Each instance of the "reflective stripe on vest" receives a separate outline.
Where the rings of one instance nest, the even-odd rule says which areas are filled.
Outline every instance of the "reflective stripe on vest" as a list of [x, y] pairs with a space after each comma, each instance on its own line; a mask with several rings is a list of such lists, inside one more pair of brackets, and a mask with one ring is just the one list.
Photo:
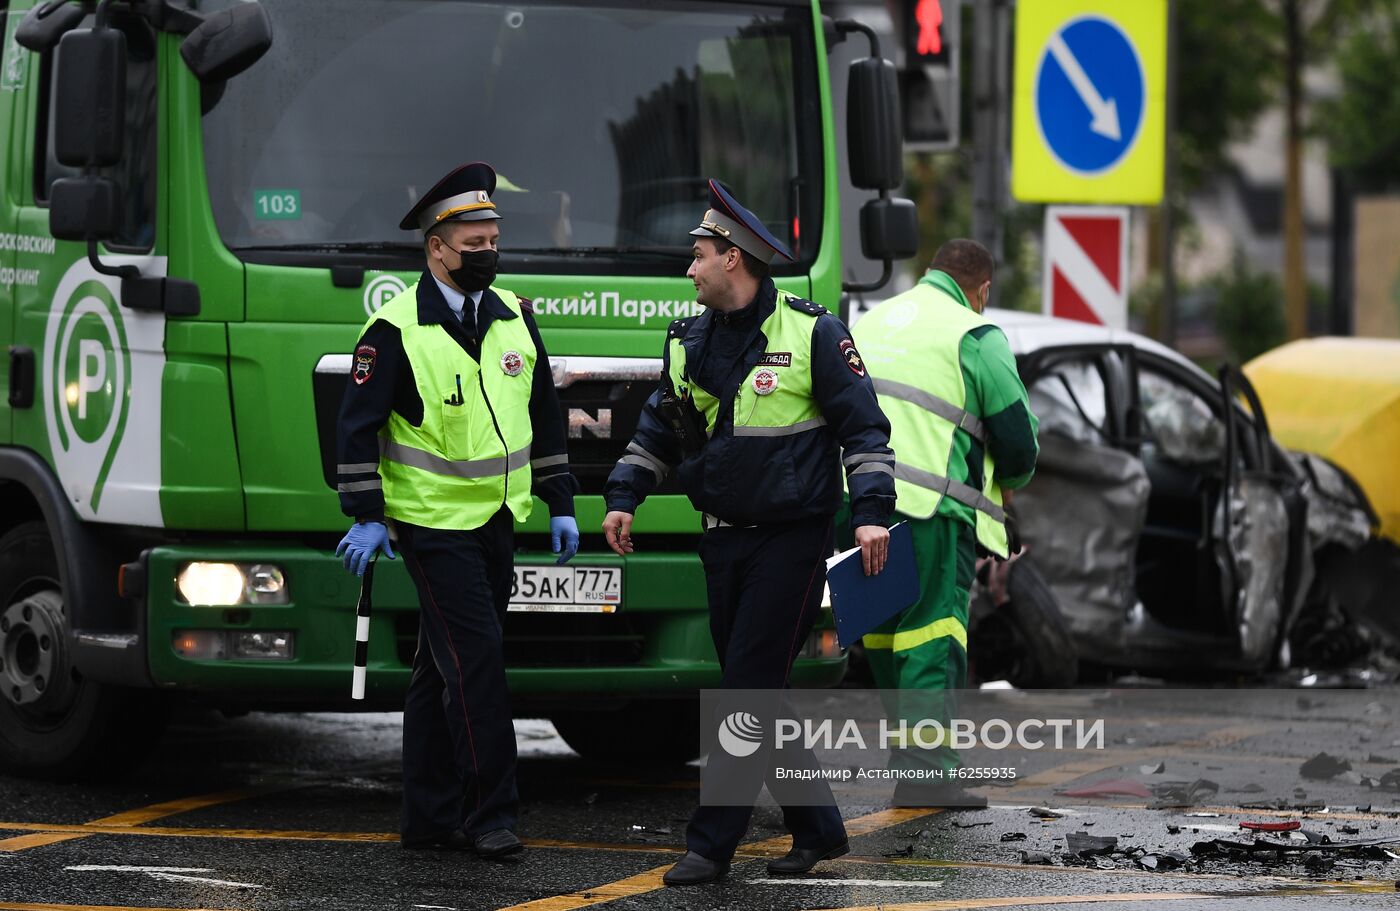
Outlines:
[[[765, 320], [758, 330], [766, 340], [765, 355], [786, 355], [786, 364], [761, 362], [751, 368], [734, 395], [732, 419], [734, 437], [784, 437], [819, 429], [826, 424], [812, 393], [811, 368], [812, 336], [818, 317], [794, 309], [786, 303], [796, 296], [779, 290], [774, 311]], [[684, 398], [688, 395], [705, 419], [707, 433], [712, 435], [718, 423], [719, 399], [685, 377], [686, 352], [679, 338], [668, 339], [670, 375], [677, 394]], [[757, 382], [764, 371], [771, 373], [764, 383]], [[760, 394], [759, 386], [769, 391]]]
[[[995, 467], [985, 449], [985, 427], [980, 419], [966, 410], [967, 395], [961, 366], [961, 342], [968, 332], [988, 324], [987, 320], [933, 286], [923, 282], [876, 307], [858, 321], [852, 333], [872, 376], [882, 409], [891, 423], [891, 445], [896, 455], [895, 475], [898, 512], [921, 519], [935, 515], [944, 495], [972, 509], [978, 540], [987, 550], [1005, 557], [1007, 545], [1000, 489], [995, 482]], [[950, 478], [954, 435], [962, 431], [983, 445], [983, 490]]]
[[537, 352], [515, 295], [503, 289], [492, 289], [517, 318], [493, 320], [481, 342], [480, 362], [473, 360], [440, 324], [419, 325], [416, 283], [376, 312], [369, 321], [384, 320], [397, 326], [424, 410], [422, 424], [415, 426], [393, 411], [379, 435], [386, 517], [431, 528], [462, 530], [478, 528], [505, 506], [518, 522], [527, 519], [533, 506], [529, 403]]
[[984, 442], [984, 431], [981, 420], [967, 411], [933, 394], [907, 384], [888, 379], [872, 378], [877, 394], [909, 402], [951, 422], [980, 442]]
[[511, 453], [506, 457], [495, 457], [478, 460], [451, 460], [404, 444], [380, 439], [380, 449], [382, 458], [410, 467], [440, 475], [459, 478], [484, 478], [504, 475], [517, 470], [531, 463], [529, 446]]
[[897, 461], [894, 470], [895, 478], [948, 497], [973, 509], [986, 514], [996, 522], [1005, 522], [1005, 514], [1003, 508], [980, 491], [969, 485], [921, 470]]

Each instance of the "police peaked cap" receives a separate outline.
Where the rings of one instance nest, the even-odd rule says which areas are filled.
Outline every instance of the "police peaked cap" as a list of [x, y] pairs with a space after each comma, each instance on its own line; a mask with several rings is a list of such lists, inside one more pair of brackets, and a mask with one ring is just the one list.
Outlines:
[[727, 240], [764, 263], [770, 263], [776, 254], [790, 261], [794, 261], [794, 257], [786, 246], [769, 232], [760, 219], [741, 205], [725, 187], [714, 179], [709, 179], [709, 208], [703, 218], [699, 227], [688, 233], [693, 236], [719, 238]]
[[457, 167], [450, 172], [422, 196], [404, 217], [398, 226], [404, 230], [418, 229], [425, 232], [446, 221], [478, 221], [501, 218], [490, 196], [496, 191], [497, 179], [494, 169], [486, 163], [476, 162]]

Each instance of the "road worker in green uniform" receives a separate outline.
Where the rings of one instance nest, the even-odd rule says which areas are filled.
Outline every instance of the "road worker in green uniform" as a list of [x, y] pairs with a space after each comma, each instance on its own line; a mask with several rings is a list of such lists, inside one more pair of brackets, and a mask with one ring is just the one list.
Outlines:
[[[1032, 477], [1038, 452], [1037, 423], [1004, 333], [982, 315], [990, 293], [994, 259], [984, 247], [972, 240], [952, 240], [938, 250], [929, 272], [910, 290], [880, 304], [858, 321], [852, 335], [865, 357], [882, 409], [892, 423], [891, 445], [895, 452], [896, 512], [911, 525], [920, 578], [919, 601], [862, 639], [876, 685], [886, 692], [899, 691], [899, 713], [909, 724], [926, 717], [956, 717], [956, 690], [966, 687], [969, 598], [979, 547], [1002, 559], [1020, 547], [1005, 511], [1005, 492], [1025, 485]], [[985, 800], [962, 791], [950, 778], [900, 779], [894, 801], [901, 806], [985, 806]], [[894, 767], [948, 770], [960, 767], [958, 753], [944, 743], [908, 744], [895, 752]]]

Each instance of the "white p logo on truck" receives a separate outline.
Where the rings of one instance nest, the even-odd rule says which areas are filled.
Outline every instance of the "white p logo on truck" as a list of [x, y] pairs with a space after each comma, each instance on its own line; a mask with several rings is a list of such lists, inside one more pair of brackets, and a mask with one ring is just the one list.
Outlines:
[[[52, 465], [75, 511], [83, 519], [153, 527], [162, 527], [162, 415], [166, 318], [163, 313], [133, 311], [120, 306], [121, 279], [98, 274], [84, 258], [71, 263], [58, 281], [49, 300], [41, 367], [42, 410], [34, 413], [43, 418]], [[163, 275], [167, 266], [163, 257], [110, 257], [111, 263], [136, 265], [145, 275]]]
[[96, 513], [124, 426], [129, 405], [130, 360], [121, 313], [110, 289], [98, 279], [80, 282], [63, 300], [55, 300], [45, 358], [49, 391], [46, 407], [55, 462], [75, 499]]

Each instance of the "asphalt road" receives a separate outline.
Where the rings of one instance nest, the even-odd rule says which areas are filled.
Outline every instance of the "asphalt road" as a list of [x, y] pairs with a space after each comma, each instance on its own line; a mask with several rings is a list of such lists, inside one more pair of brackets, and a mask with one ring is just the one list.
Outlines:
[[[525, 852], [513, 860], [490, 862], [454, 853], [405, 851], [397, 844], [399, 715], [263, 715], [229, 719], [210, 713], [180, 717], [153, 758], [124, 784], [65, 785], [0, 778], [0, 911], [103, 909], [489, 909], [662, 908], [945, 909], [1049, 906], [1060, 909], [1287, 909], [1400, 908], [1400, 862], [1382, 849], [1192, 854], [1192, 846], [1218, 838], [1240, 841], [1240, 822], [1293, 822], [1333, 842], [1393, 838], [1400, 854], [1400, 791], [1371, 786], [1400, 761], [1400, 690], [1368, 690], [1334, 706], [1317, 706], [1294, 690], [1268, 697], [1281, 708], [1223, 711], [1188, 698], [1173, 712], [1119, 720], [1104, 751], [1024, 757], [1018, 781], [983, 791], [994, 805], [986, 810], [891, 809], [881, 801], [844, 806], [853, 854], [794, 879], [768, 876], [764, 861], [788, 848], [777, 808], [763, 806], [726, 882], [692, 889], [665, 889], [660, 876], [682, 851], [685, 822], [698, 797], [697, 766], [655, 770], [602, 766], [579, 759], [542, 720], [517, 722]], [[1154, 800], [1128, 794], [1074, 799], [1053, 792], [1121, 778], [1147, 785], [1204, 779], [1219, 786], [1174, 809], [1148, 809]], [[1300, 779], [1299, 766], [1321, 750], [1350, 760], [1355, 775], [1331, 780]], [[1080, 858], [1067, 853], [1067, 836], [1078, 832], [1118, 838], [1119, 854]], [[1060, 815], [1041, 819], [1030, 806], [1052, 806]], [[1050, 865], [1026, 864], [1027, 853], [1044, 855]]]

